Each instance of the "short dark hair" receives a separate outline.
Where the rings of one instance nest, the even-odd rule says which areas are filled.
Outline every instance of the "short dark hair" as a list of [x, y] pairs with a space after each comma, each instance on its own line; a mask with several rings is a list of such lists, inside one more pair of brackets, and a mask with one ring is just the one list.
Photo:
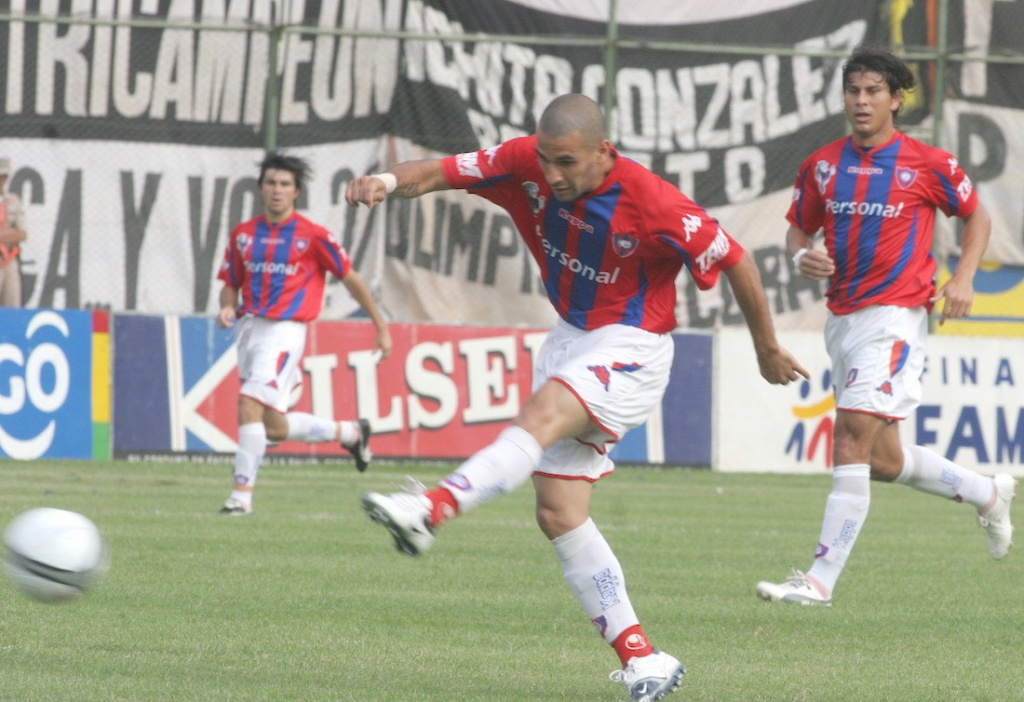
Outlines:
[[874, 72], [882, 76], [893, 96], [898, 92], [906, 93], [914, 89], [917, 81], [909, 64], [889, 51], [878, 47], [860, 45], [855, 48], [853, 52], [843, 65], [842, 69], [843, 85], [847, 85], [850, 73]]
[[307, 161], [301, 158], [276, 152], [268, 152], [259, 165], [260, 169], [259, 183], [262, 183], [267, 170], [271, 169], [288, 171], [293, 175], [298, 190], [302, 191], [306, 180], [311, 176], [311, 168]]

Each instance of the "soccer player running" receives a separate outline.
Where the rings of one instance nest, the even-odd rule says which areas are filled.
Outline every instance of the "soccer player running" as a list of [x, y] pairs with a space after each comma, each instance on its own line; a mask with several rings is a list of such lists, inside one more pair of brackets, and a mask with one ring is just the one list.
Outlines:
[[270, 152], [260, 164], [259, 189], [265, 210], [264, 214], [238, 225], [231, 233], [218, 277], [224, 284], [220, 294], [219, 325], [226, 328], [237, 325], [238, 365], [241, 384], [238, 408], [239, 440], [234, 469], [234, 487], [220, 513], [235, 515], [250, 515], [257, 474], [269, 441], [338, 442], [352, 454], [359, 472], [366, 470], [372, 457], [369, 445], [371, 428], [367, 420], [335, 421], [300, 412], [287, 412], [293, 390], [302, 383], [299, 361], [304, 353], [307, 323], [320, 316], [327, 272], [342, 280], [349, 293], [367, 313], [376, 327], [375, 347], [385, 359], [392, 351], [391, 333], [366, 284], [352, 266], [349, 256], [329, 231], [297, 213], [294, 207], [311, 170], [301, 158]]
[[536, 136], [513, 139], [496, 147], [437, 160], [404, 162], [385, 173], [354, 179], [345, 195], [350, 204], [378, 205], [388, 193], [407, 198], [453, 188], [468, 190], [506, 209], [539, 266], [548, 296], [560, 318], [538, 353], [532, 394], [509, 427], [430, 491], [414, 484], [409, 493], [364, 493], [362, 503], [371, 519], [389, 529], [399, 550], [414, 557], [430, 549], [441, 523], [519, 486], [532, 476], [536, 494], [536, 517], [541, 530], [550, 539], [565, 578], [586, 613], [617, 654], [623, 667], [611, 676], [626, 685], [633, 700], [658, 700], [679, 686], [684, 669], [677, 659], [654, 648], [646, 637], [627, 594], [621, 565], [589, 515], [593, 483], [614, 470], [607, 451], [626, 431], [644, 422], [665, 392], [672, 362], [676, 276], [685, 265], [700, 289], [712, 287], [723, 271], [750, 328], [762, 376], [769, 382], [785, 384], [808, 372], [778, 344], [754, 260], [702, 208], [641, 165], [619, 155], [607, 138], [602, 112], [594, 100], [572, 93], [555, 98], [540, 117]]
[[[907, 485], [923, 492], [968, 503], [976, 508], [980, 525], [986, 529], [991, 558], [1004, 558], [1011, 544], [1010, 506], [1016, 481], [1008, 474], [986, 477], [961, 467], [921, 446], [901, 445], [897, 423], [911, 413], [921, 401], [928, 316], [933, 305], [943, 300], [940, 322], [969, 315], [973, 298], [973, 279], [989, 239], [991, 221], [969, 179], [950, 154], [909, 137], [895, 128], [905, 94], [914, 87], [914, 76], [905, 62], [885, 51], [860, 46], [843, 65], [844, 105], [853, 135], [834, 141], [810, 155], [799, 171], [788, 217], [787, 247], [800, 274], [814, 280], [829, 279], [825, 343], [832, 361], [837, 410], [833, 449], [833, 481], [812, 566], [806, 574], [796, 571], [783, 583], [760, 582], [755, 588], [761, 598], [775, 602], [827, 605], [869, 510], [871, 479]], [[964, 221], [962, 256], [950, 280], [937, 291], [934, 279], [937, 264], [931, 254], [935, 208]], [[814, 249], [814, 235], [823, 230], [825, 250]]]

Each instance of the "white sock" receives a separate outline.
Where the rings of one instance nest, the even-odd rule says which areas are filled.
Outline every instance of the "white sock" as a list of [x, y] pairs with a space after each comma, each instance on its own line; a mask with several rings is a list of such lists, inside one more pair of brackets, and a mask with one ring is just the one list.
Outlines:
[[608, 643], [612, 644], [622, 631], [639, 623], [626, 591], [624, 575], [619, 562], [608, 544], [592, 520], [588, 520], [575, 529], [551, 541], [554, 550], [561, 563], [565, 579], [586, 613]]
[[313, 443], [333, 441], [338, 429], [338, 422], [324, 419], [308, 413], [296, 412], [291, 412], [285, 415], [288, 425], [287, 440]]
[[230, 496], [251, 507], [253, 491], [260, 465], [266, 450], [267, 442], [266, 429], [262, 422], [255, 422], [239, 426], [239, 443], [235, 458], [234, 479], [234, 488]]
[[360, 431], [358, 421], [343, 420], [338, 422], [340, 429], [340, 443], [344, 446], [350, 447], [354, 445], [360, 437]]
[[827, 589], [827, 594], [831, 594], [842, 571], [868, 513], [870, 502], [870, 467], [866, 464], [850, 464], [835, 467], [833, 471], [833, 487], [826, 504], [818, 548], [813, 565], [807, 574]]
[[480, 504], [519, 487], [529, 478], [539, 462], [543, 452], [535, 438], [519, 426], [510, 426], [503, 430], [493, 443], [474, 454], [455, 471], [442, 481], [441, 485], [451, 493], [459, 504], [459, 512], [464, 513]]
[[928, 449], [918, 446], [903, 446], [904, 464], [900, 475], [895, 479], [896, 483], [904, 484], [923, 492], [970, 504], [981, 511], [987, 507], [993, 496], [994, 485], [991, 478], [963, 468]]

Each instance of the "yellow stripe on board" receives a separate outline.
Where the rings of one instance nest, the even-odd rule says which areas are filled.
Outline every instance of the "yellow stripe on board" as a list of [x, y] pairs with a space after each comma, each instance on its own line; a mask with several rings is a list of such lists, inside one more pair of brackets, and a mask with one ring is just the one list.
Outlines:
[[105, 423], [110, 421], [111, 409], [110, 386], [110, 333], [100, 333], [94, 332], [92, 338], [92, 421]]

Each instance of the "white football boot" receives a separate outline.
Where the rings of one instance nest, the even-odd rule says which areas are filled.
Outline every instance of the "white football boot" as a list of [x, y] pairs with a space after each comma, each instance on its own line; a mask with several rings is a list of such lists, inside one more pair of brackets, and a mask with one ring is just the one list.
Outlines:
[[989, 555], [994, 559], [1000, 559], [1006, 556], [1012, 544], [1012, 537], [1013, 527], [1011, 523], [1010, 512], [1011, 503], [1015, 496], [1015, 487], [1018, 481], [1008, 474], [1000, 474], [993, 477], [997, 495], [995, 503], [983, 516], [979, 511], [977, 519], [979, 525], [987, 530]]
[[404, 488], [402, 492], [386, 494], [371, 492], [364, 492], [361, 499], [362, 507], [372, 521], [385, 527], [391, 534], [399, 551], [411, 556], [418, 556], [430, 549], [435, 541], [434, 529], [430, 522], [431, 503], [424, 495], [425, 487], [413, 478], [408, 478], [409, 486]]
[[793, 569], [791, 574], [784, 583], [777, 584], [765, 581], [759, 582], [756, 587], [757, 595], [766, 601], [805, 605], [815, 605], [830, 606], [832, 600], [821, 595], [817, 589], [808, 581], [807, 577], [803, 572]]
[[252, 508], [251, 504], [247, 505], [241, 501], [233, 497], [229, 497], [219, 512], [221, 514], [236, 516], [244, 516], [252, 514]]
[[630, 658], [623, 669], [613, 671], [609, 677], [611, 681], [624, 683], [627, 688], [632, 702], [650, 702], [661, 699], [679, 687], [685, 670], [680, 661], [668, 654], [657, 651], [647, 656]]

